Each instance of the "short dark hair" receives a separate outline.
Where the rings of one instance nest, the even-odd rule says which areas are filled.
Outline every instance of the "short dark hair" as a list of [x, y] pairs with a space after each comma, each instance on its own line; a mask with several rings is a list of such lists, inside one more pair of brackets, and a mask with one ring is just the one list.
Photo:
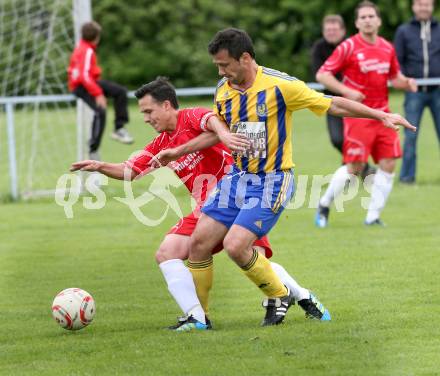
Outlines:
[[343, 29], [345, 29], [345, 24], [343, 19], [341, 15], [337, 14], [330, 14], [332, 15], [328, 15], [323, 18], [322, 25], [323, 26], [328, 23], [337, 23]]
[[366, 0], [367, 1], [361, 1], [363, 2], [359, 3], [355, 9], [355, 20], [357, 20], [359, 14], [359, 10], [363, 8], [373, 8], [375, 11], [377, 16], [380, 18], [380, 11], [377, 5], [374, 3], [370, 1]]
[[82, 25], [81, 32], [81, 38], [85, 40], [90, 42], [95, 40], [98, 36], [100, 36], [101, 31], [101, 27], [97, 22], [93, 21], [86, 23]]
[[220, 50], [224, 49], [227, 50], [230, 56], [238, 61], [242, 54], [246, 52], [249, 53], [252, 58], [255, 59], [255, 54], [252, 40], [248, 34], [243, 30], [238, 29], [234, 28], [228, 28], [218, 32], [211, 41], [208, 46], [208, 50], [211, 55], [217, 54]]
[[135, 98], [139, 99], [143, 98], [147, 94], [152, 96], [155, 101], [162, 103], [167, 100], [170, 101], [173, 108], [178, 109], [179, 106], [175, 89], [172, 85], [167, 77], [159, 77], [154, 80], [144, 85], [135, 91]]

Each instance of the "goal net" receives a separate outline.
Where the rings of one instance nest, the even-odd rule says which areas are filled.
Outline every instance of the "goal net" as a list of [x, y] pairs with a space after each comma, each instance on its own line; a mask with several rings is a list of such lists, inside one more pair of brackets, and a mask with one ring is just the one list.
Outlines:
[[77, 21], [81, 11], [76, 4], [89, 0], [1, 0], [0, 5], [0, 169], [2, 175], [0, 186], [0, 195], [25, 198], [53, 193], [58, 179], [62, 174], [67, 173], [70, 163], [82, 155], [84, 132], [77, 127], [78, 113], [76, 102], [67, 90], [67, 68], [69, 57], [75, 45], [75, 15]]

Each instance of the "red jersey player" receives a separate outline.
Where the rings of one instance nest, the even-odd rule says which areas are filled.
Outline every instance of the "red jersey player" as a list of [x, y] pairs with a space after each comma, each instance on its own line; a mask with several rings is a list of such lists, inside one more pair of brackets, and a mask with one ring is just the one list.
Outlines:
[[[395, 88], [411, 91], [417, 91], [415, 80], [405, 77], [400, 71], [394, 48], [391, 43], [377, 35], [381, 22], [379, 11], [376, 5], [368, 1], [363, 1], [357, 7], [355, 13], [355, 23], [359, 33], [341, 43], [318, 71], [316, 79], [332, 91], [350, 99], [358, 101], [368, 106], [389, 113], [387, 84], [389, 79]], [[315, 221], [317, 227], [326, 227], [328, 223], [329, 208], [332, 202], [342, 191], [351, 174], [359, 174], [363, 169], [370, 155], [378, 165], [378, 169], [375, 175], [371, 191], [371, 197], [365, 222], [366, 225], [383, 225], [380, 214], [392, 189], [396, 159], [401, 156], [400, 144], [397, 132], [392, 129], [384, 127], [380, 121], [367, 119], [344, 118], [344, 135], [343, 156], [345, 165], [339, 168], [334, 174], [327, 190], [320, 201]], [[338, 73], [342, 73], [343, 78], [341, 83], [333, 76]]]
[[[178, 324], [170, 328], [178, 330], [183, 322], [188, 323], [188, 315], [193, 317], [194, 329], [210, 329], [210, 322], [204, 317], [208, 310], [208, 296], [197, 296], [192, 275], [182, 261], [188, 258], [190, 237], [198, 221], [199, 208], [206, 199], [208, 192], [229, 169], [232, 159], [229, 149], [219, 142], [216, 134], [207, 130], [211, 128], [213, 123], [220, 121], [211, 110], [203, 108], [194, 108], [179, 110], [175, 90], [167, 80], [159, 78], [136, 91], [135, 95], [139, 100], [139, 106], [144, 118], [159, 134], [154, 140], [147, 145], [141, 153], [122, 163], [111, 163], [89, 160], [73, 163], [70, 170], [97, 171], [115, 179], [132, 179], [139, 177], [172, 160], [168, 165], [184, 183], [199, 205], [193, 212], [183, 218], [168, 232], [156, 253], [156, 259], [167, 283], [170, 292], [186, 316]], [[281, 265], [272, 262], [272, 267], [285, 285], [291, 289], [296, 300], [309, 300], [310, 294], [308, 290], [300, 287]], [[240, 152], [249, 146], [249, 141], [240, 134], [230, 134], [226, 143], [231, 150]], [[264, 237], [254, 242], [254, 247], [266, 253], [267, 258], [273, 254], [267, 239]], [[315, 304], [302, 304], [307, 307], [306, 311], [307, 317], [319, 317], [319, 313]], [[220, 243], [213, 252], [215, 253], [223, 249]]]

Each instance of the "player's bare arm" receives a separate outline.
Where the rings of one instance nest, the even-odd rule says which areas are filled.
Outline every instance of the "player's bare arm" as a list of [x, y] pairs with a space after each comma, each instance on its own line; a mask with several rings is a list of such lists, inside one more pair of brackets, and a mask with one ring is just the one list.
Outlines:
[[342, 117], [369, 118], [379, 120], [387, 127], [398, 130], [400, 126], [407, 128], [415, 132], [417, 128], [412, 125], [404, 118], [398, 114], [393, 114], [373, 109], [358, 102], [345, 98], [335, 96], [332, 99], [332, 103], [328, 111], [329, 114]]
[[125, 163], [110, 163], [101, 161], [91, 160], [84, 160], [73, 163], [70, 168], [70, 171], [78, 171], [99, 172], [111, 178], [119, 180], [133, 180], [137, 175], [134, 171], [129, 169]]
[[316, 80], [322, 84], [328, 89], [334, 93], [339, 94], [345, 98], [350, 99], [354, 101], [361, 102], [365, 99], [365, 95], [358, 91], [350, 88], [345, 85], [335, 78], [333, 74], [329, 72], [318, 72], [316, 75]]
[[399, 72], [395, 78], [391, 80], [390, 81], [392, 85], [395, 89], [399, 89], [411, 92], [417, 92], [417, 84], [415, 79], [407, 77], [400, 72]]
[[207, 131], [190, 140], [186, 143], [173, 148], [166, 149], [162, 150], [152, 159], [151, 164], [152, 166], [157, 168], [161, 166], [165, 166], [172, 161], [174, 161], [185, 155], [208, 148], [215, 145], [220, 142], [220, 140], [217, 134], [211, 131]]
[[231, 133], [226, 123], [220, 120], [218, 117], [213, 116], [208, 119], [207, 125], [207, 129], [211, 130], [217, 134], [221, 142], [226, 146], [232, 151], [238, 152], [242, 152], [246, 150], [251, 146], [251, 143], [244, 134]]

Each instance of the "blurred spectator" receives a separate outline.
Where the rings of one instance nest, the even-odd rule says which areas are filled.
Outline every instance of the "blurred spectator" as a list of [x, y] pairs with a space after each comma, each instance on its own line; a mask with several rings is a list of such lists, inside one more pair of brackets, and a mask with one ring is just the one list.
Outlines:
[[[440, 77], [440, 25], [432, 16], [434, 8], [434, 0], [413, 0], [412, 7], [414, 18], [397, 29], [394, 42], [398, 59], [404, 74], [417, 78], [425, 78]], [[422, 115], [425, 107], [429, 107], [433, 118], [438, 139], [440, 143], [440, 85], [433, 86], [420, 86], [416, 93], [407, 92], [405, 96], [405, 114], [407, 119], [418, 128], [416, 133], [405, 131], [403, 154], [403, 160], [400, 175], [400, 182], [411, 184], [416, 181], [416, 147]]]
[[[343, 18], [339, 15], [329, 15], [324, 18], [322, 24], [322, 35], [324, 36], [315, 42], [312, 47], [312, 72], [314, 77], [319, 69], [321, 67], [337, 46], [344, 38], [346, 31]], [[343, 136], [343, 123], [342, 118], [327, 114], [327, 124], [331, 142], [334, 147], [342, 154]], [[332, 94], [332, 93], [325, 89], [325, 94]], [[340, 79], [340, 75], [336, 77]]]
[[106, 97], [114, 98], [115, 118], [115, 129], [111, 136], [115, 140], [127, 144], [133, 143], [133, 139], [123, 126], [128, 122], [127, 95], [127, 89], [114, 82], [100, 79], [101, 73], [101, 69], [98, 64], [95, 51], [100, 40], [101, 28], [99, 24], [95, 22], [87, 22], [82, 26], [81, 33], [81, 40], [71, 55], [68, 70], [68, 81], [69, 89], [76, 96], [84, 101], [94, 112], [94, 116], [89, 143], [89, 159], [100, 160], [98, 149], [100, 145], [106, 122]]

